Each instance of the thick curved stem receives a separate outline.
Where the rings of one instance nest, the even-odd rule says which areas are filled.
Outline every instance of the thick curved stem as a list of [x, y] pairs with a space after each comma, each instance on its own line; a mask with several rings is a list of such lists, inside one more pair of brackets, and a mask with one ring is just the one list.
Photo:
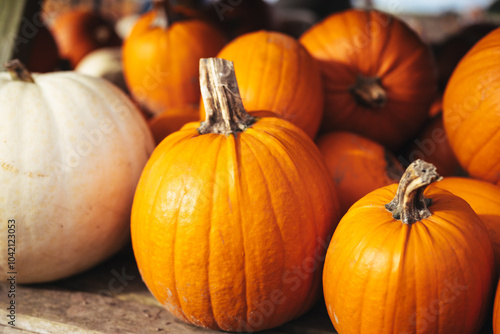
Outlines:
[[385, 90], [381, 84], [380, 78], [376, 77], [365, 77], [361, 75], [358, 75], [356, 82], [350, 89], [350, 91], [357, 103], [363, 106], [374, 109], [380, 108], [384, 106], [386, 102], [387, 98], [387, 94]]
[[13, 80], [16, 80], [26, 82], [34, 83], [33, 76], [32, 78], [31, 74], [24, 64], [22, 64], [18, 59], [14, 59], [9, 61], [4, 64], [4, 68], [9, 72]]
[[244, 131], [255, 122], [255, 117], [249, 115], [245, 111], [240, 94], [236, 79], [233, 62], [219, 58], [206, 58], [200, 60], [200, 84], [201, 92], [206, 113], [206, 118], [198, 129], [200, 134], [215, 133], [219, 133], [227, 135]]
[[423, 196], [424, 189], [431, 183], [443, 179], [436, 171], [436, 166], [419, 159], [410, 164], [401, 178], [396, 194], [393, 200], [384, 206], [392, 213], [394, 218], [400, 220], [405, 224], [411, 224], [431, 216], [431, 211], [427, 208], [431, 205], [431, 200]]

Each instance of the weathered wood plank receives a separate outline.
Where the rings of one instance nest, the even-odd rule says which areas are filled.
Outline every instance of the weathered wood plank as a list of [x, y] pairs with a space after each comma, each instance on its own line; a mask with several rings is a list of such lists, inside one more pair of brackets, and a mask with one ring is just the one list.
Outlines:
[[[130, 246], [108, 261], [86, 272], [61, 281], [45, 284], [16, 286], [16, 327], [8, 326], [6, 318], [7, 294], [9, 287], [4, 283], [0, 283], [0, 333], [13, 334], [41, 333], [56, 334], [62, 333], [89, 334], [142, 334], [157, 333], [190, 334], [198, 333], [207, 334], [222, 333], [217, 331], [207, 330], [188, 325], [178, 320], [160, 305], [149, 292], [141, 280]], [[260, 332], [264, 334], [331, 334], [335, 332], [321, 300], [308, 314], [273, 330]], [[491, 326], [488, 324], [481, 334], [492, 334]]]
[[[91, 270], [64, 280], [48, 284], [30, 285], [20, 285], [16, 287], [16, 328], [8, 326], [4, 315], [0, 313], [0, 332], [20, 334], [29, 333], [65, 333], [98, 334], [161, 333], [173, 333], [180, 334], [203, 333], [208, 334], [221, 332], [198, 328], [181, 322], [163, 308], [149, 292], [143, 283], [136, 266], [130, 246], [115, 257]], [[320, 305], [307, 317], [301, 318], [274, 330], [261, 332], [267, 334], [303, 333], [314, 334], [335, 333], [325, 310]], [[2, 282], [0, 286], [0, 310], [6, 307], [8, 286]]]

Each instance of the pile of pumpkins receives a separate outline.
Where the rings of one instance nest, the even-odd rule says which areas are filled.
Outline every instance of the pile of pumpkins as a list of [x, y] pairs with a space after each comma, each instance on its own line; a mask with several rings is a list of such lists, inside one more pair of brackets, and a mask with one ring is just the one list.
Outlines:
[[[500, 83], [494, 58], [500, 49], [500, 28], [486, 35], [460, 60], [440, 96], [435, 60], [428, 45], [399, 18], [379, 11], [353, 9], [333, 14], [310, 28], [298, 40], [280, 32], [261, 30], [240, 35], [231, 41], [205, 18], [175, 7], [166, 1], [156, 1], [153, 10], [140, 17], [121, 48], [123, 72], [129, 96], [109, 82], [70, 71], [33, 75], [17, 61], [9, 62], [0, 77], [0, 153], [1, 211], [0, 244], [7, 251], [8, 234], [16, 234], [15, 262], [19, 283], [37, 283], [63, 278], [90, 268], [121, 249], [130, 236], [139, 271], [150, 292], [171, 314], [192, 325], [224, 331], [251, 332], [277, 327], [307, 312], [323, 295], [330, 318], [338, 333], [478, 333], [489, 320], [500, 334], [500, 295], [494, 300], [500, 269], [500, 110]], [[9, 253], [0, 252], [0, 272], [8, 272]], [[15, 231], [7, 229], [7, 220], [17, 222]]]

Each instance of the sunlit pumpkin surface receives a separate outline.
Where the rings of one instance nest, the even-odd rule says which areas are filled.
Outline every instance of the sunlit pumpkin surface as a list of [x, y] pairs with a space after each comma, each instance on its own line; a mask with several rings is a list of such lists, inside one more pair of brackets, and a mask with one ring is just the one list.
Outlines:
[[200, 89], [198, 79], [198, 63], [200, 58], [215, 56], [225, 43], [225, 39], [221, 32], [206, 22], [196, 19], [188, 19], [174, 22], [167, 27], [168, 21], [164, 18], [158, 18], [160, 9], [155, 9], [141, 16], [124, 43], [123, 50], [123, 61], [124, 73], [127, 84], [134, 98], [155, 114], [160, 113], [169, 108], [178, 107], [188, 104], [198, 104], [200, 97]]
[[429, 208], [432, 214], [429, 218], [407, 225], [394, 218], [384, 205], [393, 199], [398, 185], [390, 185], [372, 192], [354, 204], [338, 225], [328, 251], [325, 263], [323, 280], [325, 299], [329, 315], [337, 331], [342, 334], [359, 333], [437, 333], [441, 334], [458, 333], [468, 334], [477, 333], [482, 326], [490, 304], [490, 297], [493, 290], [493, 253], [486, 229], [478, 217], [464, 200], [436, 187], [430, 187], [423, 193], [433, 201]]
[[321, 265], [330, 235], [338, 220], [338, 203], [328, 172], [317, 149], [307, 136], [290, 123], [277, 118], [266, 117], [259, 120], [244, 132], [233, 135], [209, 134], [199, 135], [197, 129], [201, 123], [190, 123], [164, 140], [155, 150], [142, 175], [134, 200], [132, 216], [132, 238], [134, 251], [142, 277], [153, 295], [171, 312], [185, 321], [204, 327], [234, 331], [260, 330], [277, 326], [305, 312], [317, 299], [321, 284]]
[[493, 183], [500, 184], [500, 93], [500, 73], [496, 59], [500, 50], [500, 29], [496, 29], [478, 42], [466, 55], [457, 66], [450, 79], [446, 88], [443, 100], [444, 126], [452, 148], [463, 168], [472, 176]]
[[[355, 132], [378, 142], [391, 149], [399, 148], [416, 134], [426, 118], [428, 109], [436, 92], [436, 74], [435, 64], [429, 48], [420, 39], [417, 34], [402, 21], [394, 16], [373, 10], [358, 10], [354, 9], [331, 15], [305, 32], [299, 40], [319, 63], [323, 74], [325, 91], [325, 111], [322, 127], [326, 130], [343, 130]], [[374, 80], [374, 85], [361, 84], [360, 79]]]

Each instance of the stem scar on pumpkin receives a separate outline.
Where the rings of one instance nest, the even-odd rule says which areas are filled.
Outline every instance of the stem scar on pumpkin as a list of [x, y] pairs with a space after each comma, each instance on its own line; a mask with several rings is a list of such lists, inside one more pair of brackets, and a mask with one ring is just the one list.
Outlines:
[[378, 77], [366, 77], [362, 75], [358, 75], [356, 79], [356, 83], [350, 87], [350, 92], [353, 96], [357, 103], [363, 106], [368, 108], [375, 109], [382, 108], [385, 104], [387, 100], [387, 94], [381, 83], [381, 79]]
[[8, 71], [12, 78], [14, 80], [26, 82], [35, 83], [35, 82], [31, 74], [22, 62], [17, 59], [14, 59], [7, 62], [3, 65], [6, 70]]
[[244, 108], [236, 79], [233, 62], [219, 58], [204, 58], [200, 60], [200, 85], [202, 97], [206, 112], [206, 119], [201, 124], [198, 130], [199, 134], [217, 133], [227, 135], [234, 134], [245, 131], [249, 127], [256, 122], [257, 119], [246, 112]]
[[386, 209], [392, 213], [394, 219], [397, 219], [408, 225], [429, 217], [432, 215], [428, 208], [431, 204], [431, 199], [424, 197], [423, 193], [426, 187], [433, 182], [443, 179], [437, 172], [435, 166], [419, 159], [411, 164], [406, 170], [399, 183], [397, 191], [393, 200], [389, 203], [385, 205]]

